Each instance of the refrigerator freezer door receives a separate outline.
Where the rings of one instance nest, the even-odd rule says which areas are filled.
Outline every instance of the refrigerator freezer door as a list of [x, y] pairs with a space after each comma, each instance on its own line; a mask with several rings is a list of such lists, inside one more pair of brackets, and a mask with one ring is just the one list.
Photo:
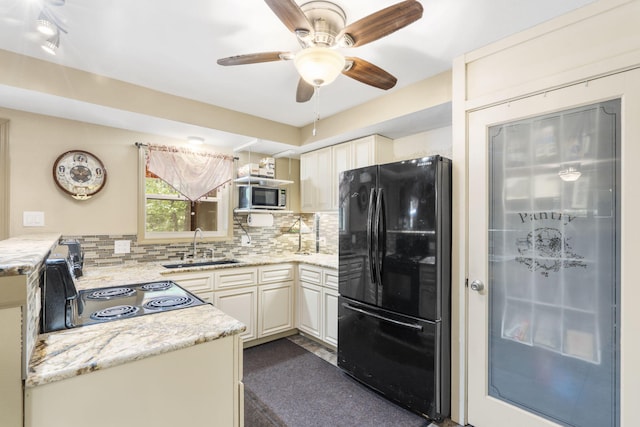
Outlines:
[[377, 184], [377, 165], [343, 172], [341, 176], [339, 190], [340, 195], [339, 202], [339, 288], [340, 294], [357, 300], [375, 304], [378, 298], [376, 285], [374, 281], [375, 269], [374, 260], [372, 256], [372, 241], [374, 234], [372, 227], [372, 220], [374, 213]]
[[440, 323], [406, 317], [340, 297], [339, 302], [339, 328], [338, 365], [349, 374], [387, 397], [416, 412], [426, 415], [432, 419], [440, 419], [449, 415], [450, 402], [449, 397], [449, 377], [448, 364], [441, 363], [444, 358], [449, 358], [448, 349], [442, 354], [440, 342]]

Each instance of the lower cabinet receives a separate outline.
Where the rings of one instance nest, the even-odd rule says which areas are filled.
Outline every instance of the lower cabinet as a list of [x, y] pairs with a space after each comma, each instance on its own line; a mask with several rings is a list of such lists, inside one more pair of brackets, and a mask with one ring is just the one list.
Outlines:
[[226, 313], [245, 324], [247, 329], [240, 337], [246, 342], [295, 329], [294, 300], [294, 282], [295, 276], [294, 265], [288, 263], [257, 267], [223, 268], [194, 272], [170, 274], [166, 276], [204, 300], [212, 303]]
[[258, 286], [258, 317], [257, 321], [258, 331], [258, 337], [263, 337], [290, 330], [294, 328], [294, 313], [293, 309], [294, 295], [293, 281], [288, 282]]
[[239, 336], [244, 342], [258, 338], [256, 326], [256, 316], [258, 308], [257, 299], [257, 286], [252, 286], [244, 288], [221, 291], [215, 291], [213, 305], [225, 313], [240, 321], [246, 325], [246, 331]]
[[322, 339], [326, 342], [337, 347], [338, 315], [338, 291], [333, 289], [323, 288], [323, 332]]
[[297, 324], [298, 329], [308, 335], [317, 338], [327, 344], [336, 347], [337, 343], [338, 274], [336, 270], [301, 264], [299, 268], [299, 274], [297, 308], [298, 317]]
[[319, 285], [315, 285], [307, 282], [300, 281], [298, 288], [298, 329], [317, 338], [321, 338], [322, 334], [321, 326], [322, 304], [322, 289]]

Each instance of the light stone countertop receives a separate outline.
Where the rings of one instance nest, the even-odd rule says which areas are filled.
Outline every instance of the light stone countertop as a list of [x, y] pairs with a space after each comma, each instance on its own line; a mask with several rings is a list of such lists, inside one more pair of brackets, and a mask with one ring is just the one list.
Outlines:
[[[211, 305], [205, 305], [76, 328], [40, 335], [29, 366], [26, 387], [33, 387], [155, 355], [188, 347], [200, 343], [243, 332], [246, 326]], [[256, 255], [241, 258], [239, 263], [229, 265], [167, 269], [160, 263], [143, 263], [123, 266], [86, 268], [84, 275], [76, 281], [78, 289], [86, 289], [162, 280], [163, 274], [265, 265], [290, 262], [299, 262], [327, 268], [338, 268], [338, 255], [315, 254], [311, 255], [292, 254], [288, 256], [272, 257]]]
[[25, 387], [32, 387], [84, 374], [160, 354], [188, 347], [243, 332], [246, 328], [243, 324], [209, 304], [199, 306], [115, 321], [102, 324], [97, 324], [40, 335], [29, 366]]
[[0, 276], [8, 276], [28, 274], [42, 261], [61, 236], [59, 233], [44, 233], [15, 237], [0, 241]]

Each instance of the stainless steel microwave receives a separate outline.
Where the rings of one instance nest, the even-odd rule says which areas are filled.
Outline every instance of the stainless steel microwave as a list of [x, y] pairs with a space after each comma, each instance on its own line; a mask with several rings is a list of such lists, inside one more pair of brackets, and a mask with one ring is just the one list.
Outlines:
[[282, 188], [250, 185], [241, 185], [237, 187], [239, 192], [239, 209], [286, 209], [286, 189]]

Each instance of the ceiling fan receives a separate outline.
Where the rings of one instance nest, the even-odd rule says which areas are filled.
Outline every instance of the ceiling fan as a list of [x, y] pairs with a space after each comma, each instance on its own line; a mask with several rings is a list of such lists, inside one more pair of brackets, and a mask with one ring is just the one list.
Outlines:
[[294, 0], [264, 0], [267, 4], [288, 29], [295, 34], [302, 48], [298, 53], [276, 51], [239, 55], [218, 59], [217, 64], [228, 66], [287, 60], [293, 60], [300, 77], [296, 94], [296, 102], [305, 102], [311, 99], [317, 87], [329, 84], [341, 73], [362, 83], [385, 90], [391, 89], [395, 85], [398, 79], [386, 71], [360, 58], [343, 56], [336, 48], [359, 47], [388, 35], [422, 18], [423, 8], [417, 0], [405, 0], [376, 12], [346, 26], [346, 16], [342, 8], [329, 1], [310, 1], [299, 6]]

